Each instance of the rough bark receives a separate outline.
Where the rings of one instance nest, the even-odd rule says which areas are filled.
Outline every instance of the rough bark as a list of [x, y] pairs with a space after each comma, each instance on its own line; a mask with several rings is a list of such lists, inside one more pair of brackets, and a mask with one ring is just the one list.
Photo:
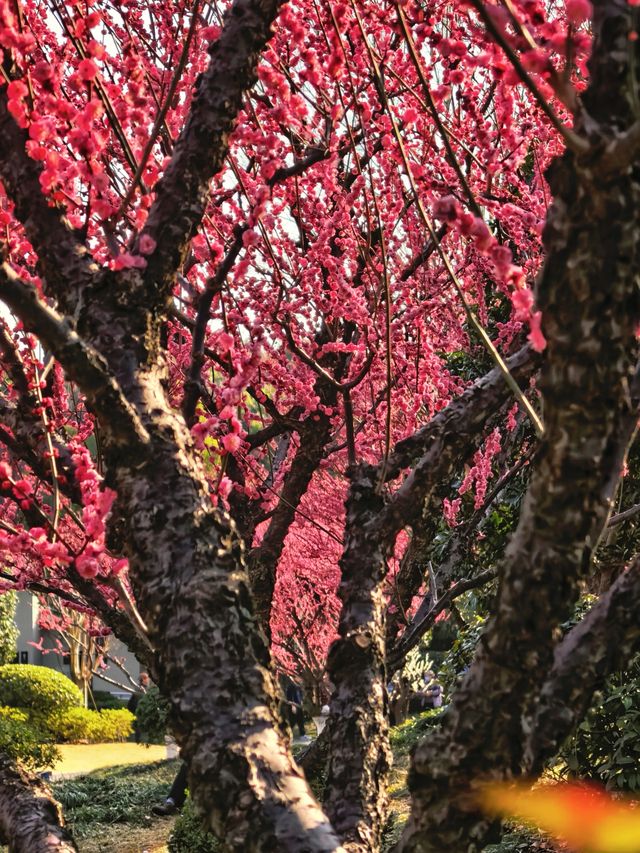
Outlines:
[[[385, 536], [391, 538], [400, 528], [399, 522], [413, 524], [414, 530], [411, 544], [395, 580], [393, 602], [397, 610], [387, 616], [387, 642], [390, 650], [395, 650], [401, 626], [407, 623], [403, 616], [424, 582], [427, 555], [433, 537], [435, 518], [439, 517], [443, 484], [468, 453], [491, 428], [494, 415], [501, 411], [511, 398], [511, 392], [500, 372], [495, 369], [479, 379], [432, 420], [413, 435], [397, 444], [385, 472], [385, 478], [397, 477], [401, 470], [413, 463], [415, 467], [384, 511]], [[540, 360], [529, 347], [525, 347], [508, 360], [509, 369], [518, 382], [527, 382], [538, 366]]]
[[[482, 436], [488, 432], [498, 415], [511, 398], [511, 392], [499, 371], [494, 369], [475, 382], [427, 424], [413, 435], [397, 444], [385, 469], [385, 480], [397, 477], [402, 469], [414, 464], [414, 469], [385, 509], [380, 520], [388, 541], [406, 524], [413, 524], [414, 528], [412, 543], [396, 577], [393, 602], [398, 609], [388, 617], [387, 642], [393, 644], [404, 621], [403, 616], [424, 582], [426, 553], [431, 543], [433, 532], [433, 519], [439, 515], [443, 484], [469, 453], [469, 448], [477, 446]], [[507, 361], [511, 373], [518, 382], [526, 383], [539, 365], [539, 357], [528, 347], [524, 347]]]
[[[461, 427], [469, 422], [466, 446], [461, 439], [458, 447], [464, 450], [469, 443], [477, 440], [477, 435], [494, 411], [510, 400], [512, 394], [499, 370], [494, 368], [471, 385], [423, 427], [410, 436], [397, 443], [384, 467], [384, 480], [388, 482], [398, 477], [404, 469], [414, 466], [429, 472], [428, 464], [421, 464], [426, 454], [431, 451], [449, 421], [456, 417]], [[525, 384], [540, 364], [540, 358], [529, 346], [525, 346], [505, 361], [509, 370], [518, 383]], [[448, 438], [455, 440], [457, 433], [450, 429]], [[417, 481], [420, 475], [414, 473], [413, 482]]]
[[53, 798], [49, 789], [37, 775], [29, 773], [12, 762], [6, 755], [0, 754], [0, 841], [8, 845], [10, 853], [77, 853], [77, 848], [71, 835], [65, 827], [60, 806]]
[[351, 486], [346, 508], [346, 536], [344, 553], [341, 559], [341, 580], [338, 592], [343, 604], [338, 629], [339, 637], [330, 650], [327, 667], [334, 689], [331, 701], [331, 746], [325, 805], [334, 826], [345, 844], [345, 848], [353, 853], [377, 850], [387, 811], [386, 777], [390, 764], [385, 662], [384, 604], [382, 582], [385, 571], [385, 559], [380, 540], [376, 534], [376, 520], [384, 502], [378, 493], [377, 467], [363, 464], [351, 471]]
[[270, 675], [268, 650], [253, 612], [240, 542], [228, 520], [209, 505], [206, 478], [194, 453], [184, 421], [164, 401], [158, 376], [152, 372], [143, 379], [140, 393], [147, 398], [145, 425], [152, 438], [152, 452], [132, 465], [123, 464], [116, 449], [106, 448], [107, 469], [128, 523], [126, 542], [138, 605], [158, 654], [159, 685], [171, 703], [171, 725], [190, 769], [189, 782], [196, 805], [211, 829], [226, 842], [227, 849], [242, 851], [335, 851], [341, 846], [290, 755], [287, 739], [279, 731], [275, 685]]
[[467, 795], [478, 778], [518, 775], [523, 767], [523, 720], [529, 717], [553, 657], [555, 627], [569, 615], [607, 519], [637, 415], [628, 390], [637, 355], [635, 332], [639, 314], [638, 298], [640, 245], [636, 214], [640, 200], [640, 163], [615, 171], [598, 167], [602, 153], [634, 120], [630, 58], [638, 65], [639, 51], [627, 38], [632, 27], [631, 12], [624, 0], [602, 0], [596, 5], [590, 85], [583, 102], [590, 115], [582, 114], [575, 130], [589, 137], [591, 152], [580, 159], [568, 152], [553, 164], [548, 176], [555, 200], [543, 235], [548, 258], [536, 294], [549, 346], [540, 384], [544, 400], [545, 434], [517, 529], [505, 556], [496, 608], [475, 661], [451, 705], [442, 729], [417, 747], [410, 776], [413, 804], [412, 815], [400, 847], [408, 851], [476, 851], [486, 843], [491, 824], [469, 806]]
[[222, 164], [228, 150], [228, 136], [245, 90], [255, 80], [257, 62], [280, 4], [275, 0], [236, 0], [226, 16], [223, 32], [210, 50], [211, 61], [202, 79], [186, 125], [158, 191], [144, 231], [158, 243], [144, 275], [136, 270], [100, 274], [92, 280], [65, 267], [71, 312], [78, 320], [79, 337], [68, 320], [46, 305], [4, 265], [0, 282], [3, 298], [56, 356], [70, 378], [78, 384], [101, 425], [108, 484], [117, 490], [117, 536], [130, 559], [130, 573], [140, 611], [157, 654], [156, 680], [171, 703], [171, 723], [190, 769], [190, 789], [206, 823], [232, 851], [339, 851], [341, 845], [291, 756], [288, 742], [279, 730], [275, 687], [268, 669], [268, 650], [253, 613], [240, 544], [228, 519], [210, 505], [206, 478], [183, 419], [173, 411], [165, 395], [160, 333], [173, 278], [202, 215], [209, 180]]

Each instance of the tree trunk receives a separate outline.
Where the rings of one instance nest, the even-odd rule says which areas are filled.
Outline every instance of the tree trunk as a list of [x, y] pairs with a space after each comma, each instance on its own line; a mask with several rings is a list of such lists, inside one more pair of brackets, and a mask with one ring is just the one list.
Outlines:
[[325, 802], [328, 813], [347, 850], [359, 853], [374, 853], [378, 848], [387, 813], [386, 781], [391, 759], [389, 744], [385, 660], [384, 602], [381, 582], [385, 571], [385, 561], [377, 535], [376, 520], [383, 503], [377, 492], [377, 468], [364, 464], [353, 470], [346, 510], [347, 538], [341, 564], [341, 581], [338, 593], [343, 603], [338, 630], [340, 637], [330, 649], [327, 668], [335, 689], [331, 701], [331, 749]]
[[288, 742], [279, 729], [275, 685], [269, 671], [269, 652], [253, 611], [240, 541], [226, 515], [210, 506], [206, 479], [184, 423], [165, 400], [157, 372], [138, 375], [138, 410], [152, 414], [144, 418], [151, 445], [145, 456], [126, 460], [120, 448], [106, 444], [107, 478], [117, 488], [119, 515], [127, 519], [126, 542], [137, 602], [153, 644], [158, 650], [158, 685], [171, 704], [170, 723], [189, 768], [189, 784], [196, 806], [211, 830], [225, 841], [228, 850], [326, 853], [342, 848], [290, 754]]
[[616, 142], [634, 122], [632, 64], [640, 59], [637, 45], [629, 40], [633, 12], [624, 0], [601, 0], [596, 6], [590, 85], [583, 101], [591, 116], [577, 120], [576, 131], [589, 137], [591, 152], [580, 159], [568, 152], [551, 166], [548, 176], [555, 200], [544, 233], [547, 260], [537, 294], [549, 347], [540, 385], [544, 398], [545, 435], [519, 521], [502, 568], [497, 605], [473, 665], [454, 698], [442, 729], [417, 746], [410, 776], [413, 805], [412, 816], [400, 847], [407, 851], [476, 851], [482, 848], [490, 836], [491, 823], [474, 810], [469, 797], [477, 780], [518, 775], [523, 768], [524, 726], [531, 715], [552, 662], [556, 627], [570, 614], [608, 516], [638, 412], [628, 390], [636, 361], [640, 251], [637, 211], [640, 204], [640, 168], [637, 162], [626, 168]]
[[270, 618], [277, 566], [283, 551], [287, 534], [296, 514], [299, 505], [325, 453], [325, 449], [331, 433], [331, 420], [327, 415], [320, 413], [317, 421], [312, 421], [300, 429], [300, 443], [284, 483], [277, 507], [261, 542], [249, 552], [247, 560], [250, 581], [256, 609], [265, 634], [270, 638]]
[[60, 806], [53, 798], [49, 789], [37, 775], [29, 773], [15, 764], [5, 755], [0, 755], [0, 841], [8, 845], [10, 853], [77, 853], [77, 848], [71, 835], [65, 827]]

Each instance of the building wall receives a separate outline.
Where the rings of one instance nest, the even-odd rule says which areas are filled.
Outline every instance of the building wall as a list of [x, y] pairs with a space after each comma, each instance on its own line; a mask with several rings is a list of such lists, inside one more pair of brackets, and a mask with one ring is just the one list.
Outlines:
[[[43, 640], [43, 647], [53, 649], [57, 647], [57, 641], [50, 632], [42, 631], [38, 624], [39, 603], [37, 597], [26, 591], [18, 592], [18, 600], [15, 619], [19, 632], [17, 643], [17, 654], [18, 662], [48, 666], [69, 676], [69, 665], [65, 661], [63, 656], [54, 651], [44, 653], [34, 647], [29, 643], [39, 643], [41, 636]], [[115, 638], [109, 638], [108, 651], [111, 656], [120, 660], [133, 678], [138, 682], [141, 670], [139, 662], [124, 644]], [[99, 677], [94, 676], [91, 690], [107, 691], [127, 699], [130, 694]], [[122, 684], [129, 684], [126, 677], [117, 666], [110, 665], [103, 671], [106, 676]]]
[[17, 650], [18, 662], [43, 665], [43, 654], [29, 643], [38, 643], [40, 636], [40, 630], [38, 623], [39, 604], [37, 598], [27, 591], [21, 591], [17, 593], [18, 598], [15, 619], [19, 632], [17, 643]]

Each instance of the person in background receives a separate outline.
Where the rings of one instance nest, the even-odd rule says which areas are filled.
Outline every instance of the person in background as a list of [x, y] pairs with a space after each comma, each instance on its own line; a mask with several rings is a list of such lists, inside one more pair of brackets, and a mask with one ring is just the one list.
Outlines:
[[[141, 672], [139, 678], [139, 683], [138, 690], [132, 693], [127, 704], [127, 710], [128, 710], [135, 715], [137, 710], [138, 705], [141, 698], [148, 690], [150, 683], [150, 678], [147, 672]], [[134, 737], [136, 743], [140, 743], [140, 731], [136, 718], [134, 725]]]
[[409, 680], [406, 676], [400, 675], [388, 686], [390, 722], [391, 726], [395, 726], [401, 724], [406, 718], [409, 712], [409, 706], [412, 692]]
[[172, 785], [167, 797], [163, 803], [153, 806], [151, 810], [154, 815], [161, 816], [169, 816], [174, 814], [182, 808], [186, 800], [187, 782], [187, 766], [183, 761]]
[[287, 716], [287, 720], [293, 732], [294, 726], [298, 725], [299, 735], [300, 739], [307, 739], [304, 727], [303, 700], [303, 694], [300, 687], [291, 681], [286, 688], [285, 693]]
[[424, 676], [426, 686], [425, 687], [424, 694], [428, 704], [427, 707], [434, 708], [434, 709], [442, 706], [443, 701], [442, 694], [442, 687], [438, 681], [434, 672], [430, 670]]

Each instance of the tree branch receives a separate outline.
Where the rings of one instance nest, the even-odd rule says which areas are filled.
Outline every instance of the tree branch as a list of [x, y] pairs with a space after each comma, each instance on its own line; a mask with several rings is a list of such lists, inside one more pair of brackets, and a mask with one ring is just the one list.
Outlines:
[[[412, 814], [399, 848], [403, 850], [476, 852], [487, 844], [493, 823], [469, 807], [468, 795], [478, 779], [504, 779], [522, 773], [527, 722], [535, 709], [554, 656], [556, 627], [570, 616], [609, 517], [630, 442], [638, 425], [637, 326], [640, 315], [636, 273], [640, 260], [637, 208], [640, 197], [640, 162], [602, 181], [595, 164], [584, 167], [580, 158], [567, 150], [546, 172], [554, 199], [543, 234], [546, 260], [536, 291], [548, 346], [539, 384], [544, 404], [545, 430], [516, 531], [511, 538], [501, 570], [497, 602], [471, 667], [454, 696], [442, 727], [414, 751], [410, 785], [413, 797]], [[585, 132], [581, 116], [600, 122], [597, 132], [606, 138], [612, 127], [629, 126], [634, 120], [636, 79], [629, 66], [637, 60], [637, 49], [628, 50], [632, 11], [621, 0], [605, 0], [594, 5], [594, 40], [589, 65], [589, 83], [582, 98], [586, 110], [577, 114], [576, 133]]]
[[[425, 452], [429, 452], [437, 435], [442, 429], [445, 422], [454, 418], [466, 423], [471, 418], [476, 424], [484, 422], [491, 413], [509, 399], [511, 395], [510, 389], [505, 385], [502, 373], [498, 368], [494, 368], [475, 382], [423, 427], [412, 435], [398, 442], [390, 455], [385, 468], [385, 481], [388, 482], [398, 477], [402, 470], [415, 464]], [[506, 361], [508, 369], [519, 382], [529, 379], [541, 360], [529, 346], [525, 346]]]
[[49, 789], [37, 775], [29, 773], [12, 762], [6, 755], [0, 754], [0, 834], [4, 842], [8, 844], [10, 853], [77, 853], [77, 848], [72, 837], [65, 827], [60, 806], [53, 798]]
[[44, 280], [47, 292], [55, 296], [65, 311], [71, 313], [81, 294], [95, 279], [100, 270], [88, 250], [76, 237], [72, 228], [66, 220], [62, 209], [50, 204], [42, 191], [39, 179], [43, 169], [42, 165], [29, 157], [25, 145], [29, 138], [27, 131], [20, 129], [8, 109], [7, 89], [3, 86], [0, 91], [0, 176], [8, 194], [14, 201], [16, 217], [22, 222], [28, 237], [38, 256], [38, 267]]
[[448, 589], [437, 601], [430, 604], [431, 598], [425, 600], [426, 607], [420, 606], [414, 618], [403, 635], [387, 657], [387, 664], [390, 675], [401, 668], [407, 655], [419, 642], [424, 635], [434, 624], [438, 615], [450, 607], [451, 603], [458, 597], [468, 591], [486, 585], [497, 577], [497, 570], [489, 569], [474, 577], [460, 580]]
[[589, 612], [564, 638], [555, 649], [553, 666], [543, 687], [531, 723], [530, 733], [524, 752], [524, 765], [526, 772], [536, 775], [540, 773], [545, 762], [555, 754], [576, 723], [582, 719], [588, 708], [594, 692], [612, 672], [624, 668], [634, 653], [640, 650], [640, 622], [637, 617], [640, 604], [640, 558], [636, 557], [633, 563], [599, 599]]
[[40, 339], [55, 355], [71, 379], [77, 382], [111, 434], [115, 443], [131, 452], [139, 452], [148, 444], [148, 436], [137, 415], [124, 396], [117, 382], [110, 373], [103, 357], [85, 343], [72, 328], [70, 322], [40, 300], [35, 287], [22, 281], [5, 262], [0, 269], [0, 297], [20, 318], [28, 329], [35, 333]]
[[271, 28], [283, 0], [236, 0], [226, 14], [222, 34], [209, 48], [210, 62], [199, 82], [184, 129], [176, 143], [171, 161], [164, 175], [155, 187], [156, 197], [142, 233], [155, 241], [156, 247], [148, 259], [144, 280], [148, 292], [157, 294], [154, 301], [162, 309], [172, 289], [175, 274], [184, 261], [189, 243], [201, 221], [207, 199], [209, 181], [221, 168], [228, 151], [229, 137], [245, 93], [255, 82], [258, 59], [271, 34]]
[[[475, 442], [493, 414], [510, 399], [510, 390], [504, 382], [502, 372], [496, 367], [491, 372], [482, 377], [438, 414], [424, 427], [412, 436], [398, 443], [385, 470], [385, 479], [390, 479], [414, 461], [417, 454], [423, 452], [422, 456], [398, 489], [390, 498], [376, 520], [379, 535], [389, 544], [402, 527], [414, 524], [423, 517], [424, 508], [434, 490], [463, 455], [466, 449]], [[529, 378], [538, 362], [529, 347], [525, 347], [510, 360], [510, 370], [520, 379]]]

